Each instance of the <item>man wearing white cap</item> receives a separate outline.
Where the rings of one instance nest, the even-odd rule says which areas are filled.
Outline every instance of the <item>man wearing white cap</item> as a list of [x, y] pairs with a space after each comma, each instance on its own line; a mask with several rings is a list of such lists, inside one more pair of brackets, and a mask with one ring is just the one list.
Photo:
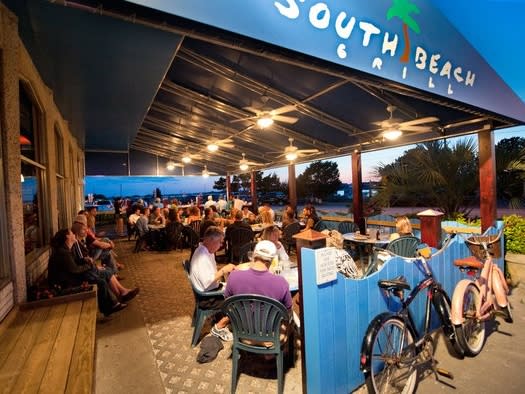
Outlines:
[[207, 200], [204, 204], [204, 209], [211, 207], [212, 205], [216, 205], [216, 203], [211, 195], [210, 194], [207, 198]]
[[292, 299], [289, 289], [289, 285], [285, 278], [272, 274], [269, 270], [271, 263], [277, 252], [275, 245], [270, 241], [265, 240], [258, 242], [253, 253], [253, 260], [249, 265], [249, 269], [245, 270], [235, 270], [230, 273], [224, 292], [224, 298], [239, 294], [254, 294], [266, 296], [274, 299], [280, 302], [290, 311], [292, 307]]

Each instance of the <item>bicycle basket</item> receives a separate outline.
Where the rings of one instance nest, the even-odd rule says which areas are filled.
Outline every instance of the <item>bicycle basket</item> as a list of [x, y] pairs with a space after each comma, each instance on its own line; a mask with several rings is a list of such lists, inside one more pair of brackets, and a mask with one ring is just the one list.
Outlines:
[[[501, 258], [501, 243], [499, 240], [495, 242], [497, 235], [487, 235], [485, 236], [471, 236], [466, 240], [476, 242], [487, 242], [487, 249], [490, 255], [494, 258]], [[482, 261], [485, 260], [486, 255], [482, 245], [471, 244], [467, 242], [467, 246], [472, 254], [473, 255]]]

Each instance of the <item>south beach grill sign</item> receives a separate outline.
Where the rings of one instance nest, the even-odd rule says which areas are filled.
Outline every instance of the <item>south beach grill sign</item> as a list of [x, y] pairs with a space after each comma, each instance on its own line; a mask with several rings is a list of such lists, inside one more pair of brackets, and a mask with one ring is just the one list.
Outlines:
[[[420, 14], [420, 9], [409, 1], [393, 1], [392, 6], [388, 8], [386, 16], [387, 20], [398, 19], [402, 22], [403, 30], [402, 44], [398, 34], [383, 30], [376, 24], [363, 20], [359, 20], [348, 12], [344, 11], [333, 13], [327, 3], [319, 2], [309, 6], [304, 4], [304, 0], [299, 2], [295, 0], [275, 1], [273, 5], [283, 17], [292, 20], [299, 18], [303, 12], [307, 14], [308, 21], [313, 28], [321, 30], [333, 29], [338, 37], [343, 41], [336, 45], [336, 53], [338, 58], [343, 60], [350, 56], [347, 49], [349, 40], [360, 40], [362, 48], [369, 48], [372, 40], [381, 40], [381, 55], [394, 58], [403, 44], [403, 52], [398, 56], [403, 80], [409, 78], [407, 63], [411, 60], [417, 70], [428, 73], [428, 89], [436, 88], [436, 84], [444, 81], [447, 86], [447, 94], [452, 95], [454, 91], [454, 84], [458, 84], [473, 87], [475, 82], [476, 74], [470, 70], [464, 71], [464, 67], [452, 64], [450, 60], [443, 60], [440, 53], [429, 52], [420, 46], [416, 46], [414, 56], [410, 60], [410, 31], [420, 34], [420, 26], [411, 14]], [[381, 71], [383, 64], [383, 58], [379, 56], [374, 56], [370, 64], [370, 68]]]

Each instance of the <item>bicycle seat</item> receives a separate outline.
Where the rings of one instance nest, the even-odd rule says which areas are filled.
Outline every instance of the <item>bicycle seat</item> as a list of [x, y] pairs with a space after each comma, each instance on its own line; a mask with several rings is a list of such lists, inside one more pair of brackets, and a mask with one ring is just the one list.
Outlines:
[[401, 290], [410, 290], [410, 286], [406, 281], [405, 277], [404, 276], [400, 276], [393, 279], [388, 280], [384, 280], [378, 281], [378, 285], [379, 287], [390, 291]]
[[474, 256], [470, 256], [468, 257], [454, 260], [454, 265], [463, 269], [482, 269], [483, 267], [483, 263]]

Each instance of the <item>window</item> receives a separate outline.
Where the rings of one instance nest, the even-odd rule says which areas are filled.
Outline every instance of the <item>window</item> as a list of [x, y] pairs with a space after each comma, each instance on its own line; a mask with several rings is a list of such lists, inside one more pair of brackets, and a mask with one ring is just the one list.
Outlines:
[[[54, 134], [55, 138], [55, 161], [56, 173], [57, 195], [58, 229], [69, 227], [67, 219], [67, 211], [65, 177], [63, 138], [57, 126], [55, 126]], [[69, 192], [68, 195], [70, 197]]]
[[46, 222], [45, 217], [45, 213], [42, 209], [43, 205], [44, 185], [46, 167], [42, 163], [42, 154], [39, 150], [41, 146], [38, 138], [43, 134], [39, 132], [40, 118], [40, 112], [28, 89], [20, 82], [20, 130], [21, 168], [22, 196], [24, 223], [24, 228], [25, 250], [26, 255], [36, 250], [42, 246], [45, 241], [43, 227], [50, 228], [50, 225], [42, 226]]

